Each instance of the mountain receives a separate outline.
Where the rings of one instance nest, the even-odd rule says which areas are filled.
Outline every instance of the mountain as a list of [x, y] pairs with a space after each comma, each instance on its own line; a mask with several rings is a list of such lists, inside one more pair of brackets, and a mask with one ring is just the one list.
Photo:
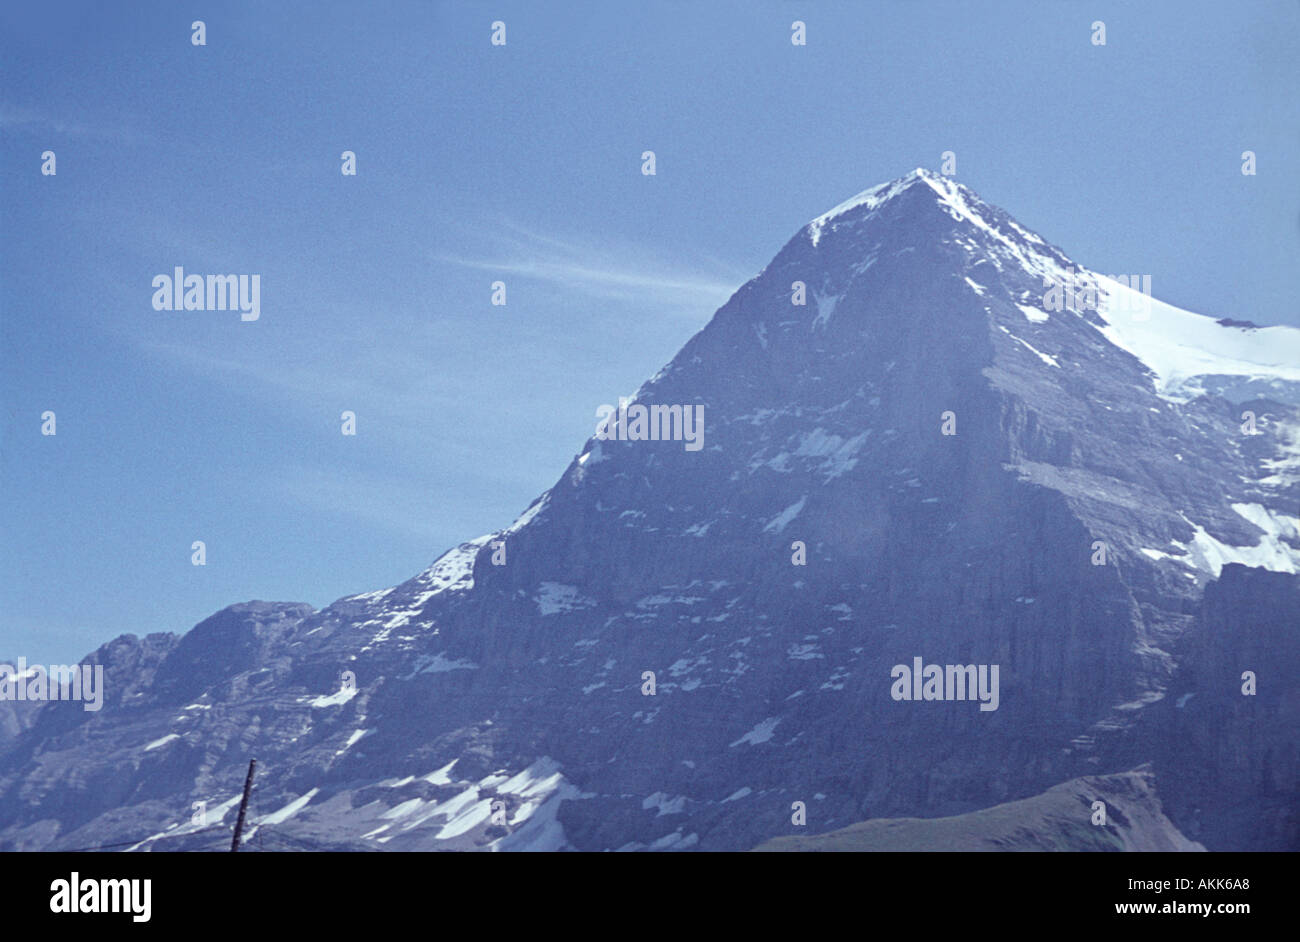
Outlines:
[[[1143, 719], [1153, 727], [1155, 767], [1164, 785], [1165, 800], [1189, 836], [1217, 849], [1285, 851], [1300, 848], [1300, 688], [1300, 646], [1295, 641], [1300, 608], [1300, 578], [1233, 563], [1225, 567], [1219, 580], [1207, 587], [1196, 623], [1185, 640], [1183, 661], [1164, 699]], [[1269, 695], [1242, 696], [1244, 671], [1257, 675], [1258, 684], [1270, 686]]]
[[[1296, 661], [1295, 596], [1300, 575], [1300, 330], [1225, 323], [1173, 308], [1081, 266], [952, 179], [920, 170], [862, 193], [804, 226], [584, 447], [557, 481], [508, 528], [459, 545], [406, 583], [313, 608], [255, 601], [217, 612], [184, 635], [121, 636], [87, 658], [105, 667], [107, 697], [99, 713], [55, 701], [16, 723], [0, 756], [0, 849], [21, 850], [125, 844], [142, 850], [208, 847], [226, 840], [250, 756], [260, 762], [250, 815], [253, 846], [400, 849], [749, 849], [775, 837], [824, 833], [874, 818], [961, 816], [1039, 795], [1065, 782], [1152, 767], [1150, 789], [1170, 796], [1164, 846], [1296, 847], [1296, 677], [1272, 669]], [[894, 665], [996, 666], [997, 703], [895, 698]], [[641, 440], [640, 405], [683, 418], [679, 440]], [[1242, 670], [1258, 671], [1257, 694], [1240, 695]], [[1070, 301], [1053, 311], [1049, 285]]]
[[[1205, 848], [1182, 837], [1162, 812], [1148, 772], [1133, 772], [1073, 780], [1051, 788], [1040, 795], [957, 816], [925, 819], [915, 818], [873, 820], [824, 834], [775, 838], [759, 846], [758, 851], [880, 852], [907, 851], [969, 852], [978, 851], [1199, 851]], [[1108, 809], [1109, 827], [1094, 826], [1091, 822], [1093, 803], [1102, 800]]]

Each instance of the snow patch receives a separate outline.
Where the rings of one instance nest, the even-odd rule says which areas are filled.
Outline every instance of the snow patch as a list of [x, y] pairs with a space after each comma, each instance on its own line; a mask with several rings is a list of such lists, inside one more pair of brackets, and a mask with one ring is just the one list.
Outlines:
[[535, 598], [540, 614], [545, 616], [592, 607], [596, 603], [579, 595], [577, 587], [553, 582], [542, 582]]
[[309, 701], [310, 706], [317, 708], [324, 708], [334, 706], [339, 706], [346, 703], [356, 696], [357, 688], [353, 686], [345, 686], [336, 693], [328, 696], [319, 696]]
[[784, 510], [765, 525], [763, 532], [775, 531], [779, 533], [802, 511], [807, 499], [807, 494]]
[[1059, 364], [1054, 357], [1042, 353], [1025, 341], [1011, 333], [1005, 326], [998, 325], [1000, 330], [1007, 334], [1010, 338], [1018, 342], [1041, 360], [1048, 365], [1059, 368]]
[[730, 745], [732, 748], [746, 742], [751, 745], [757, 745], [771, 740], [776, 726], [780, 723], [780, 718], [768, 718], [758, 724], [752, 729]]
[[443, 767], [430, 773], [424, 777], [424, 781], [434, 784], [441, 785], [447, 785], [451, 784], [451, 780], [449, 776], [450, 771], [457, 763], [459, 759], [453, 759]]
[[1042, 323], [1049, 320], [1049, 314], [1040, 308], [1034, 307], [1029, 305], [1017, 304], [1018, 309], [1023, 313], [1028, 320], [1035, 323]]
[[819, 427], [804, 435], [794, 453], [795, 456], [824, 458], [819, 469], [828, 481], [853, 469], [857, 462], [853, 456], [862, 448], [872, 431], [868, 430], [847, 440], [837, 435], [829, 433], [823, 428]]
[[642, 800], [642, 809], [647, 810], [658, 807], [656, 817], [683, 813], [687, 799], [685, 795], [670, 799], [666, 792], [657, 792]]
[[292, 817], [305, 807], [318, 792], [320, 788], [313, 788], [306, 793], [279, 810], [263, 817], [257, 821], [259, 826], [280, 824]]
[[421, 673], [439, 673], [460, 670], [468, 670], [477, 669], [478, 665], [468, 660], [447, 658], [442, 651], [432, 655], [421, 655], [413, 662], [413, 669], [411, 673], [402, 677], [403, 680], [408, 680]]
[[498, 794], [514, 794], [526, 799], [540, 797], [555, 791], [563, 781], [563, 776], [559, 770], [559, 763], [544, 755], [527, 768], [508, 779], [496, 789]]
[[1300, 425], [1275, 422], [1275, 433], [1278, 444], [1277, 459], [1265, 459], [1262, 463], [1264, 469], [1272, 473], [1260, 481], [1261, 484], [1272, 487], [1287, 487], [1300, 482]]
[[337, 756], [342, 755], [352, 746], [373, 730], [360, 729], [353, 732], [343, 746], [334, 754]]
[[833, 314], [838, 303], [842, 299], [843, 295], [824, 296], [814, 293], [814, 299], [817, 306], [818, 312], [812, 323], [813, 328], [826, 324]]
[[1194, 534], [1190, 543], [1171, 542], [1186, 553], [1191, 564], [1218, 579], [1224, 565], [1235, 563], [1284, 573], [1300, 573], [1300, 552], [1283, 541], [1284, 537], [1300, 537], [1300, 520], [1276, 513], [1258, 504], [1232, 504], [1234, 511], [1264, 532], [1256, 546], [1239, 547], [1226, 544], [1209, 534], [1203, 526], [1186, 521], [1194, 527]]
[[1179, 309], [1105, 276], [1096, 276], [1099, 284], [1098, 313], [1106, 325], [1098, 329], [1110, 342], [1136, 357], [1155, 374], [1156, 392], [1168, 401], [1185, 402], [1200, 392], [1190, 380], [1199, 376], [1240, 376], [1254, 380], [1300, 382], [1300, 328], [1278, 326], [1244, 330], [1222, 325], [1209, 317]]

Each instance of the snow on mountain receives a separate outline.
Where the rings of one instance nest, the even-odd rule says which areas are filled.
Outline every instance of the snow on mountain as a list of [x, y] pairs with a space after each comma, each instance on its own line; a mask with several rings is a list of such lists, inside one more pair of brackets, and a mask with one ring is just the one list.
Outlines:
[[[704, 409], [703, 447], [617, 435], [587, 440], [563, 475], [510, 526], [456, 547], [409, 581], [323, 608], [257, 601], [228, 607], [183, 635], [123, 636], [90, 655], [107, 674], [105, 708], [93, 714], [48, 703], [20, 722], [0, 753], [0, 848], [37, 849], [132, 841], [139, 850], [228, 844], [228, 813], [193, 826], [192, 802], [227, 811], [252, 755], [258, 757], [257, 837], [315, 848], [534, 850], [744, 849], [792, 832], [791, 804], [804, 802], [810, 835], [875, 817], [959, 815], [1040, 794], [1061, 783], [1166, 756], [1170, 729], [1182, 729], [1229, 779], [1240, 766], [1244, 803], [1272, 809], [1288, 753], [1280, 731], [1230, 750], [1194, 696], [1166, 717], [1166, 692], [1186, 689], [1186, 642], [1223, 613], [1201, 601], [1220, 581], [1281, 650], [1297, 641], [1282, 628], [1300, 557], [1300, 409], [1291, 394], [1300, 375], [1296, 329], [1226, 325], [1152, 300], [1145, 319], [1117, 281], [1091, 272], [953, 180], [920, 170], [864, 192], [809, 222], [635, 395], [635, 405]], [[926, 663], [1000, 665], [999, 707], [892, 699], [892, 665]], [[1230, 832], [1195, 815], [1212, 801], [1174, 756], [1163, 773], [1204, 845], [1275, 841], [1258, 821]], [[1199, 690], [1241, 673], [1229, 650], [1195, 659]], [[1094, 293], [1096, 308], [1047, 310], [1045, 282]], [[1261, 698], [1273, 731], [1287, 728], [1291, 714]]]
[[[901, 179], [867, 189], [810, 222], [804, 229], [813, 247], [819, 245], [826, 231], [852, 235], [902, 193], [919, 184], [933, 190], [942, 209], [988, 238], [989, 243], [981, 247], [996, 269], [1008, 264], [1032, 275], [1070, 283], [1093, 282], [1097, 287], [1097, 311], [1103, 322], [1099, 329], [1110, 342], [1137, 357], [1154, 372], [1159, 393], [1180, 403], [1205, 391], [1192, 380], [1207, 376], [1248, 378], [1256, 388], [1284, 389], [1289, 384], [1300, 383], [1300, 330], [1292, 327], [1237, 326], [1176, 308], [1124, 283], [1074, 264], [1045, 242], [949, 178], [919, 168]], [[1028, 320], [1040, 324], [1051, 317], [1040, 303], [1019, 305]], [[982, 297], [984, 285], [967, 278], [968, 285]], [[1300, 396], [1293, 390], [1286, 401], [1300, 403]]]
[[1105, 294], [1098, 311], [1106, 322], [1101, 332], [1117, 346], [1133, 354], [1154, 372], [1159, 394], [1174, 401], [1185, 401], [1205, 392], [1204, 385], [1196, 382], [1199, 377], [1244, 377], [1259, 391], [1282, 392], [1287, 384], [1297, 384], [1285, 401], [1300, 405], [1300, 329], [1285, 326], [1261, 327], [1224, 326], [1212, 318], [1181, 310], [1103, 276], [1097, 276]]

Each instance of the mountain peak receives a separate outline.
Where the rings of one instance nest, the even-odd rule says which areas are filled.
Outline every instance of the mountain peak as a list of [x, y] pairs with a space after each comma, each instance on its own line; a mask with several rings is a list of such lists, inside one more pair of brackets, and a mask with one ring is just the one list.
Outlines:
[[858, 250], [856, 243], [865, 238], [867, 242], [879, 241], [878, 237], [867, 235], [879, 221], [889, 226], [888, 242], [895, 243], [900, 237], [949, 242], [984, 253], [997, 269], [1012, 268], [1024, 270], [1036, 283], [1045, 278], [1061, 282], [1072, 280], [1076, 266], [1067, 256], [1038, 235], [1018, 224], [1006, 211], [986, 202], [970, 188], [942, 174], [919, 167], [903, 176], [863, 191], [810, 221], [794, 238], [820, 255], [827, 251], [824, 239], [834, 232], [838, 244], [848, 235], [846, 246], [851, 255]]
[[934, 192], [938, 202], [957, 215], [975, 221], [976, 210], [971, 206], [983, 204], [973, 192], [944, 175], [919, 167], [901, 177], [869, 188], [857, 194], [810, 221], [805, 228], [813, 245], [817, 245], [828, 225], [842, 217], [864, 218], [878, 211], [904, 194], [923, 185]]

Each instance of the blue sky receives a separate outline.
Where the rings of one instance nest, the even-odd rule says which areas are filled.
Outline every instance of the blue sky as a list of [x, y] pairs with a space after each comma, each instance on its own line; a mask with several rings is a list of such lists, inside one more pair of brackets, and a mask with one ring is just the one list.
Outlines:
[[[1300, 325], [1300, 206], [1293, 180], [1300, 161], [1300, 4], [1016, 2], [985, 3], [46, 4], [0, 10], [0, 214], [6, 232], [0, 271], [0, 502], [0, 658], [72, 661], [121, 632], [183, 631], [226, 604], [256, 598], [320, 604], [409, 578], [453, 544], [506, 525], [556, 479], [595, 426], [595, 409], [637, 389], [805, 222], [861, 189], [957, 153], [957, 178], [1096, 271], [1151, 273], [1155, 295], [1194, 311]], [[193, 273], [260, 273], [262, 317], [245, 324], [236, 313], [153, 311], [151, 279], [180, 265]], [[1240, 153], [1257, 152], [1258, 176], [1242, 177]], [[341, 151], [357, 153], [357, 177], [340, 175]], [[792, 20], [807, 22], [807, 46], [790, 45]], [[507, 306], [490, 305], [490, 283], [507, 282]], [[358, 435], [340, 435], [342, 410], [357, 413]], [[190, 45], [192, 20], [206, 22], [207, 46]], [[40, 175], [42, 151], [56, 151], [57, 176]], [[190, 544], [206, 541], [207, 566], [190, 565]], [[506, 21], [506, 46], [490, 45], [490, 23]], [[43, 411], [56, 411], [57, 436], [40, 436]], [[1106, 22], [1107, 46], [1090, 44], [1092, 21]], [[657, 176], [640, 174], [645, 149], [657, 152]]]

